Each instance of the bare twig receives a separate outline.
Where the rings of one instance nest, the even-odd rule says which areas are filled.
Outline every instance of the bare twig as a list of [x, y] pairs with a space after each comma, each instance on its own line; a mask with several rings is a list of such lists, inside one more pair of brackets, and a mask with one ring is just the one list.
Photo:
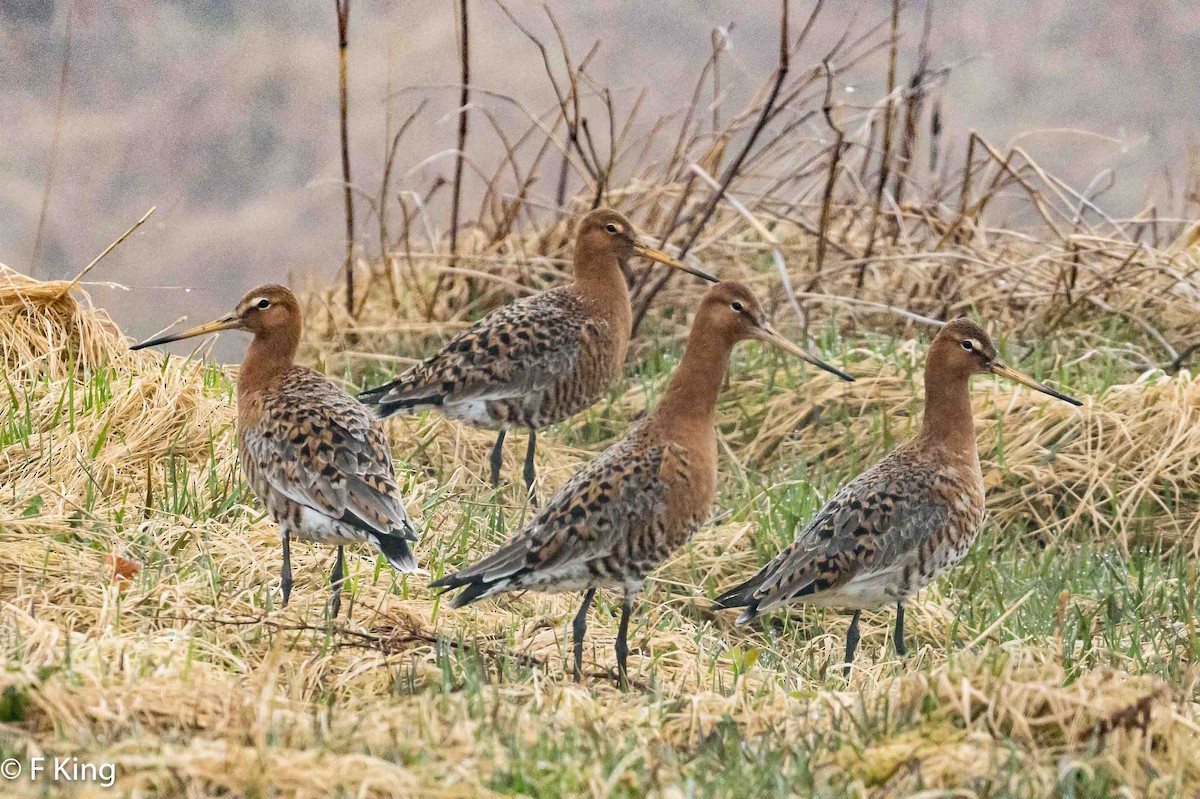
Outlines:
[[[695, 243], [704, 227], [708, 222], [769, 120], [775, 103], [789, 70], [788, 0], [781, 0], [779, 58], [772, 87], [763, 105], [758, 120], [739, 152], [726, 170], [719, 188], [713, 191], [679, 250], [679, 258], [684, 257]], [[653, 299], [665, 287], [673, 272], [667, 272], [659, 278], [640, 300], [639, 305], [634, 315], [633, 330], [636, 333]], [[820, 7], [819, 1], [812, 12], [814, 18]]]
[[64, 46], [54, 120], [54, 124], [47, 164], [47, 168], [42, 200], [29, 267], [31, 276], [36, 275], [41, 257], [44, 233], [56, 171], [63, 116], [69, 83], [72, 36], [72, 24], [74, 5], [73, 1], [67, 8], [65, 24]]
[[827, 124], [833, 131], [835, 136], [822, 201], [820, 222], [817, 239], [817, 249], [815, 258], [814, 275], [805, 290], [809, 293], [819, 286], [824, 266], [824, 259], [829, 237], [829, 225], [833, 195], [836, 187], [845, 136], [845, 131], [834, 121], [832, 104], [833, 72], [827, 59], [824, 63], [826, 79], [826, 92], [823, 107], [823, 114]]
[[913, 164], [913, 155], [915, 151], [918, 121], [921, 115], [925, 93], [925, 78], [927, 74], [930, 55], [928, 46], [931, 33], [933, 4], [929, 3], [926, 7], [922, 36], [918, 49], [918, 60], [917, 67], [910, 81], [909, 91], [906, 105], [901, 146], [892, 194], [893, 201], [897, 207], [902, 205], [906, 185], [911, 179], [910, 169]]
[[[458, 240], [461, 193], [466, 144], [468, 132], [470, 93], [470, 38], [467, 0], [458, 0], [459, 18], [459, 45], [461, 92], [460, 91], [457, 137], [457, 149], [452, 187], [449, 248], [450, 252], [450, 268], [456, 267], [458, 256]], [[435, 296], [442, 286], [440, 277], [434, 292]]]
[[152, 206], [141, 218], [110, 244], [85, 267], [62, 289], [61, 294], [65, 294], [81, 281], [100, 261], [138, 229], [157, 209]]
[[[389, 186], [395, 159], [399, 144], [407, 131], [426, 106], [426, 100], [422, 100], [415, 110], [406, 118], [392, 138], [386, 153], [378, 201], [379, 233], [380, 256], [387, 272], [394, 307], [399, 305], [399, 297], [393, 267], [394, 260], [391, 256], [391, 245], [387, 221], [387, 212], [389, 197]], [[405, 234], [407, 238], [408, 226], [405, 224]]]
[[354, 238], [355, 234], [353, 194], [349, 148], [348, 115], [348, 32], [351, 8], [350, 0], [334, 0], [337, 19], [339, 64], [339, 111], [343, 189], [346, 223], [346, 252], [344, 262], [347, 312], [354, 314]]
[[884, 105], [884, 115], [880, 161], [866, 247], [863, 254], [864, 262], [860, 267], [856, 282], [856, 289], [862, 289], [868, 264], [866, 262], [873, 254], [878, 223], [880, 218], [883, 195], [889, 175], [894, 115], [893, 109], [896, 78], [896, 68], [899, 32], [900, 0], [892, 0], [891, 39], [889, 50], [887, 93]]

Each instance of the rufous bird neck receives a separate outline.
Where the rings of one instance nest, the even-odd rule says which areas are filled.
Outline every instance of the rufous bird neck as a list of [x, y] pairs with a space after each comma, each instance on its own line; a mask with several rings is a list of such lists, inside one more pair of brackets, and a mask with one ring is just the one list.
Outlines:
[[718, 396], [727, 372], [733, 343], [715, 332], [706, 330], [702, 321], [698, 320], [689, 338], [682, 361], [676, 370], [665, 394], [655, 410], [655, 415], [663, 427], [680, 431], [698, 426], [711, 428]]
[[629, 334], [632, 318], [630, 295], [620, 260], [612, 251], [594, 251], [581, 243], [576, 247], [574, 279], [576, 291], [590, 314], [613, 320]]
[[940, 448], [948, 453], [977, 458], [977, 449], [972, 408], [969, 391], [970, 373], [949, 373], [927, 366], [924, 377], [925, 387], [925, 405], [921, 436], [927, 444]]
[[247, 353], [239, 372], [237, 382], [238, 398], [247, 397], [262, 390], [276, 377], [291, 368], [294, 362], [300, 339], [300, 324], [257, 333], [249, 346]]

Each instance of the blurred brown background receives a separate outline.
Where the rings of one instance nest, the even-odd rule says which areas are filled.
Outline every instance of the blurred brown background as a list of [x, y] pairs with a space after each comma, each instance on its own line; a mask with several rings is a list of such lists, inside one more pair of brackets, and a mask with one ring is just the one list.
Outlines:
[[[153, 204], [159, 209], [142, 231], [115, 251], [93, 276], [128, 289], [90, 288], [131, 335], [150, 334], [186, 313], [194, 322], [217, 314], [256, 283], [306, 275], [332, 276], [342, 263], [344, 232], [337, 113], [336, 29], [333, 2], [166, 0], [123, 2], [0, 0], [0, 262], [41, 277], [71, 276]], [[960, 159], [966, 129], [974, 128], [999, 145], [1022, 133], [1022, 143], [1040, 162], [1079, 188], [1105, 189], [1097, 202], [1116, 215], [1132, 215], [1153, 200], [1168, 217], [1176, 204], [1200, 112], [1200, 4], [981, 0], [933, 5], [930, 66], [954, 66], [942, 92], [947, 141]], [[613, 89], [619, 112], [628, 110], [642, 87], [656, 116], [684, 108], [709, 51], [712, 28], [732, 28], [723, 64], [724, 114], [736, 113], [773, 70], [777, 51], [777, 3], [760, 0], [613, 0], [594, 3], [552, 2], [576, 60], [600, 40], [588, 72]], [[350, 84], [354, 182], [370, 193], [377, 192], [384, 153], [385, 99], [391, 85], [393, 126], [426, 97], [430, 103], [399, 152], [394, 190], [426, 190], [439, 175], [450, 175], [454, 148], [458, 71], [453, 2], [359, 1], [352, 6]], [[470, 0], [474, 85], [512, 95], [539, 112], [554, 102], [538, 52], [491, 0]], [[830, 3], [796, 68], [812, 66], [847, 26], [861, 31], [889, 16], [887, 2]], [[843, 102], [871, 103], [882, 95], [886, 62], [882, 53], [837, 85]], [[926, 6], [905, 7], [900, 78], [912, 74]], [[467, 151], [491, 173], [501, 151], [492, 132], [476, 117]], [[532, 30], [552, 41], [553, 31], [539, 3], [513, 0], [505, 4]], [[522, 130], [524, 117], [506, 102], [479, 97], [503, 123]], [[373, 253], [376, 222], [360, 202], [360, 241]], [[791, 17], [798, 28], [812, 6], [796, 1]], [[555, 169], [535, 194], [552, 201]], [[232, 359], [242, 350], [237, 341], [225, 341], [218, 352]], [[50, 185], [39, 254], [34, 242]]]

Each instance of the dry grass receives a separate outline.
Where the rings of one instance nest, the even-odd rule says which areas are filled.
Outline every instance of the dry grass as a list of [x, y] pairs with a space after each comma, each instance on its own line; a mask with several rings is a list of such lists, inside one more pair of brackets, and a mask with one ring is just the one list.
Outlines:
[[[591, 673], [582, 688], [564, 680], [564, 623], [574, 598], [523, 597], [456, 612], [438, 608], [420, 576], [396, 584], [361, 552], [352, 557], [352, 620], [326, 626], [322, 580], [329, 552], [300, 546], [293, 606], [282, 612], [271, 601], [277, 582], [277, 537], [236, 482], [229, 378], [209, 366], [126, 350], [127, 343], [103, 315], [50, 285], [5, 272], [0, 287], [3, 349], [25, 354], [8, 379], [13, 412], [25, 415], [30, 434], [10, 439], [3, 452], [0, 642], [7, 666], [0, 687], [10, 704], [3, 730], [9, 753], [66, 753], [117, 764], [121, 792], [160, 795], [480, 795], [499, 789], [522, 748], [574, 735], [613, 743], [630, 761], [580, 760], [577, 785], [598, 796], [618, 789], [680, 797], [682, 764], [732, 734], [790, 752], [821, 791], [905, 795], [922, 788], [1034, 795], [1061, 785], [1064, 768], [1098, 771], [1156, 797], [1200, 788], [1194, 753], [1200, 745], [1196, 670], [1183, 685], [1100, 667], [1067, 674], [1053, 640], [1004, 642], [988, 629], [963, 630], [967, 648], [944, 645], [957, 595], [928, 591], [909, 616], [922, 650], [903, 664], [892, 659], [881, 632], [869, 635], [862, 665], [845, 688], [827, 671], [837, 660], [844, 623], [832, 615], [807, 615], [802, 637], [737, 630], [699, 610], [692, 598], [753, 564], [750, 556], [729, 556], [753, 536], [752, 525], [736, 518], [711, 526], [661, 570], [633, 637], [633, 670], [642, 688], [622, 695], [607, 676], [616, 617], [607, 606], [593, 618], [587, 657]], [[1044, 514], [1048, 495], [1079, 485], [1065, 465], [1191, 445], [1153, 420], [1195, 403], [1191, 378], [1183, 375], [1118, 387], [1076, 417], [1009, 391], [984, 391], [987, 417], [1002, 417], [1006, 433], [1004, 484], [994, 488], [996, 514]], [[417, 554], [437, 570], [489, 547], [503, 532], [489, 514], [517, 523], [515, 492], [491, 493], [474, 476], [485, 458], [486, 436], [433, 418], [401, 422], [390, 429], [398, 453], [443, 474], [443, 478], [408, 476], [410, 505], [429, 530]], [[762, 385], [770, 370], [760, 366], [739, 376], [722, 407], [725, 421], [760, 394], [765, 419], [756, 438], [730, 423], [725, 440], [750, 463], [804, 447], [810, 460], [835, 455], [837, 433], [818, 423], [787, 437], [811, 406], [850, 402], [849, 418], [868, 418], [867, 406], [911, 397], [911, 379], [884, 368], [850, 393], [813, 378], [776, 403]], [[580, 453], [550, 440], [543, 454], [550, 482], [561, 482]], [[1183, 466], [1146, 457], [1144, 469], [1159, 481], [1184, 480]], [[1041, 441], [1075, 436], [1092, 443], [1060, 447], [1056, 468], [1048, 468]], [[106, 554], [116, 553], [142, 566], [130, 581], [114, 577]], [[645, 400], [640, 389], [631, 389], [607, 410], [622, 419]], [[1042, 434], [1017, 437], [1033, 414], [1042, 416]], [[1120, 506], [1104, 522], [1123, 530]], [[1038, 487], [1023, 494], [1014, 486], [1027, 477]], [[1119, 485], [1150, 487], [1134, 473]], [[1099, 485], [1117, 478], [1094, 469]]]
[[[631, 637], [633, 692], [619, 693], [608, 674], [617, 614], [605, 600], [591, 616], [583, 686], [565, 680], [565, 626], [577, 598], [525, 595], [451, 612], [428, 592], [426, 574], [400, 579], [361, 550], [351, 555], [348, 611], [332, 625], [325, 613], [328, 550], [297, 545], [292, 606], [278, 609], [278, 536], [237, 475], [229, 370], [127, 349], [128, 341], [68, 283], [41, 283], [0, 270], [0, 332], [8, 398], [0, 445], [0, 757], [64, 754], [117, 763], [122, 794], [203, 796], [746, 795], [1108, 796], [1194, 797], [1200, 789], [1200, 682], [1195, 555], [1200, 546], [1198, 383], [1186, 369], [1200, 332], [1197, 238], [1151, 208], [1132, 220], [1114, 220], [1012, 146], [997, 148], [975, 137], [956, 165], [931, 118], [945, 74], [924, 69], [877, 103], [851, 107], [833, 89], [895, 46], [883, 27], [865, 27], [810, 64], [801, 61], [809, 26], [793, 26], [777, 71], [742, 111], [703, 113], [705, 91], [722, 59], [719, 47], [698, 77], [694, 107], [646, 122], [636, 102], [625, 119], [579, 60], [546, 58], [559, 104], [505, 139], [508, 157], [490, 173], [478, 211], [448, 246], [433, 194], [404, 186], [394, 210], [386, 186], [371, 209], [380, 223], [380, 252], [357, 265], [357, 296], [316, 285], [307, 292], [303, 360], [358, 383], [391, 371], [495, 305], [563, 279], [572, 216], [601, 201], [628, 212], [644, 231], [724, 277], [750, 282], [798, 339], [805, 333], [862, 379], [848, 387], [746, 348], [719, 406], [723, 475], [715, 520], [653, 576]], [[860, 660], [848, 684], [837, 675], [845, 621], [832, 612], [795, 611], [748, 631], [708, 612], [705, 599], [770, 556], [830, 490], [878, 457], [917, 424], [925, 321], [973, 313], [1006, 339], [1008, 360], [1089, 399], [1082, 410], [978, 380], [976, 408], [993, 520], [967, 562], [918, 597], [908, 616], [917, 651], [899, 662], [886, 642], [887, 613], [869, 616]], [[426, 530], [417, 558], [435, 576], [487, 550], [528, 517], [516, 489], [483, 484], [492, 435], [428, 415], [388, 424], [410, 509]], [[636, 269], [630, 277], [642, 326], [627, 379], [602, 404], [539, 439], [539, 472], [548, 491], [620, 432], [664, 387], [700, 286]], [[512, 100], [476, 90], [472, 105], [502, 135], [487, 106]], [[504, 473], [516, 474], [514, 443]]]

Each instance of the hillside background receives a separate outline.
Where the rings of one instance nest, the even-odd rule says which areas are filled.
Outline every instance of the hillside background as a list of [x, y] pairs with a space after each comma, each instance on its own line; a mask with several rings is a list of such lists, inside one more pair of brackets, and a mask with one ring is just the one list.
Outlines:
[[[151, 205], [159, 206], [150, 224], [114, 253], [96, 278], [120, 283], [128, 289], [90, 288], [132, 335], [149, 334], [183, 314], [208, 319], [257, 282], [333, 274], [341, 262], [344, 230], [338, 149], [335, 20], [331, 2], [201, 0], [145, 2], [0, 0], [0, 129], [0, 262], [43, 278], [71, 276]], [[942, 96], [948, 141], [961, 158], [961, 142], [972, 127], [1000, 145], [1017, 136], [1038, 161], [1077, 186], [1107, 186], [1106, 169], [1117, 177], [1100, 202], [1115, 215], [1132, 215], [1153, 201], [1165, 217], [1177, 206], [1200, 113], [1200, 7], [1186, 3], [1126, 4], [986, 0], [969, 4], [940, 3], [933, 7], [931, 67], [954, 66]], [[627, 109], [642, 87], [657, 116], [686, 106], [715, 27], [732, 28], [723, 69], [725, 114], [739, 110], [773, 67], [776, 54], [776, 2], [625, 1], [551, 4], [578, 60], [598, 38], [602, 43], [589, 72], [616, 90], [617, 107]], [[354, 2], [351, 35], [352, 152], [355, 182], [373, 193], [380, 182], [387, 91], [407, 90], [390, 101], [394, 124], [426, 97], [430, 104], [401, 149], [395, 174], [403, 175], [433, 154], [453, 148], [457, 73], [453, 3]], [[538, 53], [491, 0], [471, 3], [473, 84], [517, 95], [530, 109], [545, 110], [553, 101]], [[888, 16], [886, 2], [831, 4], [798, 67], [810, 66], [848, 24], [862, 29]], [[845, 102], [874, 102], [881, 94], [883, 54], [838, 87]], [[912, 73], [925, 5], [906, 8], [901, 79]], [[476, 116], [468, 153], [490, 169], [501, 152], [494, 136]], [[413, 170], [396, 188], [424, 191], [453, 164], [443, 156]], [[553, 34], [539, 3], [511, 0], [509, 10], [549, 41]], [[503, 123], [522, 124], [521, 115], [501, 101], [485, 101]], [[52, 176], [40, 252], [33, 261], [39, 216]], [[368, 244], [375, 224], [360, 206], [360, 236]], [[227, 339], [217, 354], [235, 359], [242, 345]], [[810, 5], [797, 3], [792, 16], [799, 26]], [[61, 77], [69, 27], [70, 54], [65, 84]], [[540, 196], [551, 196], [552, 171]]]

